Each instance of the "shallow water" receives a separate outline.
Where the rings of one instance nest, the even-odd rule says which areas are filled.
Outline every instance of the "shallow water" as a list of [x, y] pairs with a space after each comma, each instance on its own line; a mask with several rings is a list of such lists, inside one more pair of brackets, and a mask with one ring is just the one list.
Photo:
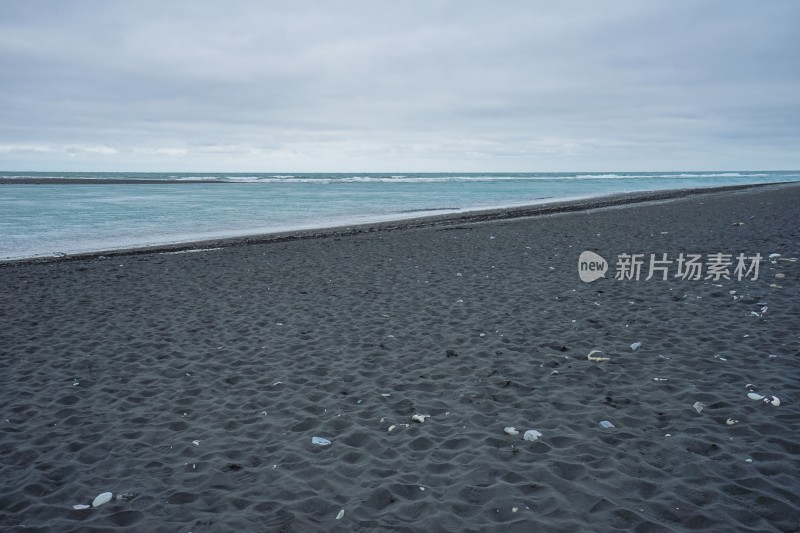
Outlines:
[[[624, 192], [794, 181], [800, 180], [800, 172], [571, 173], [483, 174], [220, 174], [35, 173], [3, 172], [0, 176], [12, 182], [0, 186], [0, 260], [123, 248], [389, 220], [432, 214], [519, 205]], [[46, 184], [15, 184], [13, 179], [50, 178]], [[58, 183], [60, 179], [84, 179], [90, 184]]]

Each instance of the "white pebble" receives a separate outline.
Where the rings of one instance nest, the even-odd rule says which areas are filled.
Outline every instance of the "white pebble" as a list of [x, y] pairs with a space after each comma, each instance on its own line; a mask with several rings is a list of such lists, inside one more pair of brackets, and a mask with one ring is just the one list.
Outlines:
[[73, 505], [73, 509], [77, 510], [81, 510], [88, 509], [92, 506], [84, 504], [75, 504], [77, 505]]
[[542, 435], [543, 434], [536, 430], [529, 430], [525, 432], [523, 436], [524, 440], [529, 441], [534, 441], [538, 440], [538, 438], [542, 436]]
[[100, 494], [94, 499], [92, 503], [92, 507], [96, 508], [106, 503], [112, 499], [113, 494], [110, 492], [105, 492]]
[[345, 513], [344, 509], [341, 509], [337, 515], [336, 518], [337, 520], [342, 519]]

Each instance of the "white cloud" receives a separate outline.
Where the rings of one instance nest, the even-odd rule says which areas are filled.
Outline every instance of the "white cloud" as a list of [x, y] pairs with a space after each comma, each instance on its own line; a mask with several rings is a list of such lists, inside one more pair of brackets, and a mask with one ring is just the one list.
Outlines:
[[800, 39], [794, 25], [800, 14], [800, 4], [786, 0], [757, 5], [747, 1], [717, 2], [507, 2], [493, 5], [452, 0], [432, 3], [388, 3], [363, 0], [337, 3], [139, 1], [123, 3], [46, 1], [0, 4], [0, 143], [0, 169], [56, 168], [67, 153], [86, 164], [85, 170], [143, 169], [232, 170], [537, 170], [713, 168], [800, 168], [800, 107], [795, 96], [800, 92]]

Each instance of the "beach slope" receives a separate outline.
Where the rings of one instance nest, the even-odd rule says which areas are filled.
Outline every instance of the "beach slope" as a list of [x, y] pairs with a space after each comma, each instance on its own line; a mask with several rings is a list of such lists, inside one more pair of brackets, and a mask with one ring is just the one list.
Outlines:
[[[193, 253], [142, 253], [61, 261], [0, 265], [0, 466], [0, 526], [11, 531], [471, 531], [797, 531], [800, 527], [800, 260], [800, 187], [796, 184], [690, 195], [682, 198], [546, 215], [388, 230], [232, 246]], [[587, 284], [579, 278], [579, 255], [592, 250], [608, 262], [605, 276]], [[701, 279], [680, 278], [680, 255], [700, 254]], [[621, 270], [626, 255], [643, 260], [638, 281], [633, 270]], [[96, 508], [76, 509], [108, 490], [112, 500]], [[522, 438], [529, 429], [541, 434], [536, 441]], [[762, 257], [757, 275], [751, 268], [756, 253]], [[735, 271], [740, 253], [749, 271]]]

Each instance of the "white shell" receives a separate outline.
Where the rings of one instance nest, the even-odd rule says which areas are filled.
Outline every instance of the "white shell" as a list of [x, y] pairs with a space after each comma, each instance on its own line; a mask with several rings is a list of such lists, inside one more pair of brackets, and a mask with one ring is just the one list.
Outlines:
[[635, 342], [630, 345], [631, 349], [635, 351], [636, 350], [640, 347], [641, 347], [642, 343], [640, 342]]
[[316, 445], [325, 446], [330, 445], [331, 441], [327, 439], [315, 436], [313, 437], [312, 438], [312, 444]]
[[[593, 350], [587, 355], [587, 359], [590, 361], [594, 361], [598, 362], [605, 361], [609, 361], [610, 357], [606, 356], [602, 351], [598, 350]], [[599, 356], [595, 356], [592, 354], [600, 354]]]
[[763, 396], [753, 392], [749, 392], [751, 393], [748, 393], [748, 397], [752, 400], [758, 401], [756, 400], [761, 400], [764, 398]]
[[96, 508], [106, 503], [112, 499], [113, 494], [110, 492], [105, 492], [100, 494], [94, 499], [92, 503], [92, 507]]
[[599, 421], [599, 425], [604, 428], [613, 428], [615, 427], [610, 421], [604, 420], [600, 422]]
[[430, 415], [426, 415], [416, 414], [411, 417], [412, 421], [416, 421], [417, 422], [422, 423], [426, 420], [425, 419], [430, 417]]
[[524, 440], [529, 441], [534, 441], [538, 440], [538, 438], [542, 436], [542, 435], [543, 434], [536, 430], [529, 430], [525, 432], [523, 436]]
[[395, 426], [397, 425], [390, 425], [387, 430], [389, 432], [390, 432], [397, 427]]
[[694, 403], [693, 407], [698, 413], [701, 413], [705, 406], [705, 405], [700, 402], [695, 402], [695, 405]]
[[337, 520], [342, 519], [345, 513], [344, 509], [343, 509], [341, 510], [340, 510], [336, 517]]
[[780, 404], [780, 400], [775, 396], [773, 396], [768, 398], [764, 398], [764, 401], [774, 406], [779, 406]]
[[739, 422], [738, 421], [733, 419], [729, 418], [726, 420], [726, 424], [729, 425], [733, 425]]
[[514, 436], [519, 435], [519, 431], [517, 430], [513, 427], [505, 427], [504, 430], [505, 433], [511, 436]]

